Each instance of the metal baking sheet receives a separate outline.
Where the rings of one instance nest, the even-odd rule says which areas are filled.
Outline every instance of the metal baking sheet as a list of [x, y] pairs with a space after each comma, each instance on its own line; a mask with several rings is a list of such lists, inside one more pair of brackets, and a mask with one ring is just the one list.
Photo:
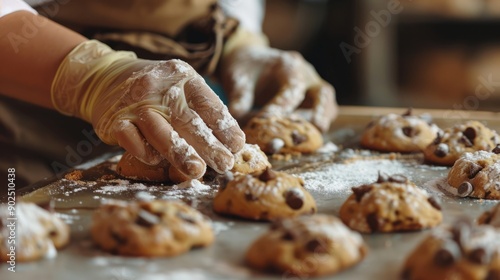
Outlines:
[[[45, 181], [25, 190], [24, 200], [38, 202], [50, 198], [54, 199], [58, 215], [72, 227], [71, 243], [54, 258], [18, 265], [15, 273], [6, 271], [6, 265], [1, 266], [0, 279], [109, 279], [114, 280], [201, 279], [287, 279], [284, 275], [273, 275], [255, 272], [244, 265], [244, 254], [251, 243], [269, 228], [267, 223], [241, 220], [219, 216], [212, 212], [210, 203], [218, 186], [210, 180], [205, 180], [205, 185], [188, 188], [181, 186], [150, 184], [119, 179], [102, 178], [102, 174], [113, 174], [114, 163], [119, 157], [107, 154], [102, 159], [87, 165], [83, 182], [63, 179]], [[319, 213], [337, 215], [341, 205], [350, 193], [350, 187], [374, 181], [379, 170], [391, 174], [404, 174], [419, 186], [439, 197], [442, 202], [444, 218], [443, 226], [463, 215], [475, 218], [481, 213], [493, 206], [496, 202], [476, 199], [459, 199], [445, 194], [436, 187], [450, 169], [423, 164], [421, 155], [380, 154], [356, 149], [360, 133], [373, 116], [390, 112], [402, 113], [405, 109], [385, 109], [351, 108], [344, 107], [329, 133], [325, 134], [325, 142], [333, 142], [340, 148], [336, 153], [330, 144], [322, 153], [287, 160], [272, 160], [273, 166], [278, 169], [301, 176], [306, 180], [306, 186], [317, 200]], [[174, 198], [186, 201], [212, 219], [216, 237], [215, 243], [208, 248], [196, 249], [178, 257], [168, 258], [136, 258], [115, 256], [102, 252], [92, 244], [88, 231], [92, 212], [103, 199], [120, 199], [131, 200], [149, 198]], [[359, 264], [338, 274], [316, 279], [397, 279], [406, 256], [430, 231], [426, 230], [418, 232], [362, 235], [370, 249], [368, 256]], [[496, 114], [469, 112], [450, 116], [446, 111], [416, 110], [416, 113], [430, 112], [439, 126], [445, 127], [468, 118], [480, 119], [500, 132], [500, 120]]]

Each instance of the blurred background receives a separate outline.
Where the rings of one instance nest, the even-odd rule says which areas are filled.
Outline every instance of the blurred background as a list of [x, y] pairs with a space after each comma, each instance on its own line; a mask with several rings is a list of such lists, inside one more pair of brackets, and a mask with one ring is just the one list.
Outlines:
[[448, 109], [487, 110], [497, 111], [500, 105], [500, 0], [305, 0], [267, 0], [264, 30], [274, 47], [299, 51], [314, 65], [322, 77], [334, 85], [337, 91], [337, 100], [342, 105], [406, 106]]

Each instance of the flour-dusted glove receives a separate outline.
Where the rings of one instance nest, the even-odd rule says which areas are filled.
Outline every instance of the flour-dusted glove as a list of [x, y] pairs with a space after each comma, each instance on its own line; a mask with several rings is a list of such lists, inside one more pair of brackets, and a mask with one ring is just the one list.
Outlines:
[[[337, 115], [338, 111], [334, 88], [319, 76], [312, 65], [306, 61], [299, 53], [291, 51], [283, 51], [275, 49], [269, 47], [263, 35], [244, 31], [240, 29], [226, 44], [222, 61], [219, 71], [223, 86], [229, 97], [229, 109], [232, 115], [238, 118], [242, 118], [256, 105], [264, 105], [260, 113], [265, 114], [288, 114], [296, 111], [301, 113], [321, 130], [326, 131]], [[258, 104], [263, 101], [267, 102], [264, 104]]]
[[209, 88], [202, 77], [186, 63], [179, 60], [153, 61], [137, 59], [134, 53], [113, 50], [98, 41], [88, 41], [78, 46], [68, 54], [59, 67], [52, 85], [52, 100], [55, 108], [65, 114], [78, 117], [92, 123], [97, 134], [105, 143], [113, 145], [118, 144], [145, 163], [157, 164], [163, 157], [189, 178], [200, 178], [205, 172], [207, 164], [220, 174], [232, 168], [234, 161], [233, 153], [238, 151], [244, 146], [245, 136], [218, 96]]

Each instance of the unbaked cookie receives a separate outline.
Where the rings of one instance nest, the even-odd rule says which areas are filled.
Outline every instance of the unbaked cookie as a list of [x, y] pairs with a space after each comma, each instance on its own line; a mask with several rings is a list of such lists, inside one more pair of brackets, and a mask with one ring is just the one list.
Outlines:
[[[54, 214], [32, 203], [22, 202], [18, 201], [11, 210], [7, 204], [0, 204], [0, 259], [2, 262], [10, 260], [11, 251], [9, 246], [15, 246], [15, 261], [23, 262], [32, 261], [45, 257], [52, 257], [57, 253], [56, 250], [62, 248], [69, 242], [70, 230], [68, 226]], [[12, 235], [16, 239], [9, 239]]]
[[239, 152], [235, 154], [235, 163], [231, 171], [241, 173], [248, 174], [256, 172], [261, 172], [268, 168], [272, 168], [267, 157], [257, 144], [245, 144], [243, 148]]
[[500, 144], [500, 137], [495, 131], [488, 128], [478, 121], [469, 121], [463, 124], [460, 124], [446, 130], [438, 135], [434, 140], [424, 151], [424, 156], [426, 160], [432, 163], [443, 165], [452, 166], [461, 155], [467, 152], [472, 152], [481, 150], [485, 150], [489, 151], [494, 148], [497, 144]]
[[255, 117], [249, 121], [243, 130], [246, 134], [248, 143], [257, 144], [266, 154], [276, 154], [311, 153], [323, 146], [323, 140], [321, 132], [313, 125], [299, 116], [292, 115], [287, 117], [280, 116], [262, 117]]
[[268, 232], [263, 235], [252, 244], [246, 254], [246, 260], [250, 267], [260, 270], [275, 273], [283, 273], [283, 279], [296, 278], [303, 279], [309, 277], [336, 273], [360, 262], [365, 256], [368, 250], [360, 234], [350, 230], [336, 217], [318, 214], [313, 216], [305, 216], [275, 221]]
[[483, 224], [490, 225], [497, 228], [500, 228], [500, 203], [495, 206], [489, 210], [483, 213], [478, 219], [477, 223], [479, 224]]
[[409, 109], [405, 114], [401, 115], [395, 114], [384, 115], [369, 123], [361, 138], [361, 145], [366, 148], [384, 152], [419, 152], [429, 145], [436, 137], [440, 129], [434, 124], [430, 124], [428, 119], [413, 114]]
[[153, 257], [180, 255], [194, 247], [204, 247], [210, 245], [215, 240], [209, 220], [196, 210], [181, 202], [173, 201], [156, 200], [125, 203], [127, 202], [115, 201], [101, 206], [93, 215], [93, 223], [91, 227], [91, 236], [95, 243], [104, 250], [118, 255]]
[[479, 151], [472, 153], [466, 153], [455, 162], [448, 175], [447, 181], [450, 186], [456, 190], [456, 194], [461, 197], [471, 197], [489, 199], [500, 199], [500, 153], [500, 147], [493, 150], [499, 153], [483, 151]]
[[416, 186], [405, 177], [401, 175], [395, 175], [391, 177], [381, 173], [377, 182], [352, 188], [353, 194], [345, 201], [340, 210], [340, 217], [345, 224], [351, 228], [363, 233], [384, 232], [411, 231], [433, 227], [441, 223], [442, 219], [441, 207], [436, 198], [428, 195], [425, 191]]
[[467, 221], [461, 220], [456, 223], [450, 228], [440, 228], [436, 230], [421, 243], [417, 247], [409, 256], [406, 261], [401, 275], [401, 279], [406, 280], [441, 280], [446, 279], [469, 280], [489, 280], [500, 279], [500, 240], [498, 237], [500, 233], [497, 229], [489, 226], [473, 226]]
[[249, 174], [234, 174], [234, 179], [229, 180], [221, 185], [214, 199], [213, 205], [215, 213], [231, 215], [254, 220], [269, 220], [279, 218], [291, 217], [306, 214], [312, 214], [316, 212], [316, 204], [313, 198], [304, 187], [304, 182], [301, 178], [282, 172], [274, 171], [270, 169], [266, 169], [265, 171], [251, 175]]

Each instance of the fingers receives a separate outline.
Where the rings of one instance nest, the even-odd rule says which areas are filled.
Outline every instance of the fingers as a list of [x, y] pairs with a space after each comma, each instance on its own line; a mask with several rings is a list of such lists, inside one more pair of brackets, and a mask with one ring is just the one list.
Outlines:
[[213, 132], [216, 138], [228, 149], [233, 153], [239, 152], [245, 143], [245, 135], [234, 118], [230, 114], [226, 106], [221, 101], [219, 97], [209, 88], [201, 77], [196, 77], [189, 81], [185, 85], [185, 96], [190, 108], [195, 111]]
[[145, 139], [166, 159], [179, 171], [190, 178], [197, 179], [202, 177], [206, 170], [206, 164], [194, 149], [182, 138], [179, 135], [160, 113], [152, 110], [145, 109], [138, 113], [138, 117], [135, 122]]
[[338, 114], [338, 106], [335, 99], [335, 89], [329, 84], [323, 81], [321, 84], [311, 87], [307, 92], [307, 98], [311, 100], [312, 106], [312, 113], [310, 119], [310, 121], [322, 131], [324, 132], [328, 130], [332, 122]]
[[214, 135], [211, 130], [197, 113], [188, 108], [184, 108], [182, 111], [176, 112], [172, 112], [171, 125], [179, 134], [183, 138], [196, 150], [203, 160], [218, 173], [223, 173], [231, 169], [234, 164], [234, 156]]
[[224, 80], [224, 88], [228, 96], [229, 102], [229, 111], [237, 120], [245, 116], [251, 110], [254, 103], [254, 95], [256, 75], [252, 76], [249, 72], [245, 72], [242, 68], [238, 68], [233, 71], [228, 71], [227, 77]]
[[120, 146], [126, 150], [132, 155], [144, 163], [151, 165], [156, 165], [163, 159], [156, 151], [142, 136], [137, 127], [128, 120], [118, 120], [113, 129], [115, 138]]

